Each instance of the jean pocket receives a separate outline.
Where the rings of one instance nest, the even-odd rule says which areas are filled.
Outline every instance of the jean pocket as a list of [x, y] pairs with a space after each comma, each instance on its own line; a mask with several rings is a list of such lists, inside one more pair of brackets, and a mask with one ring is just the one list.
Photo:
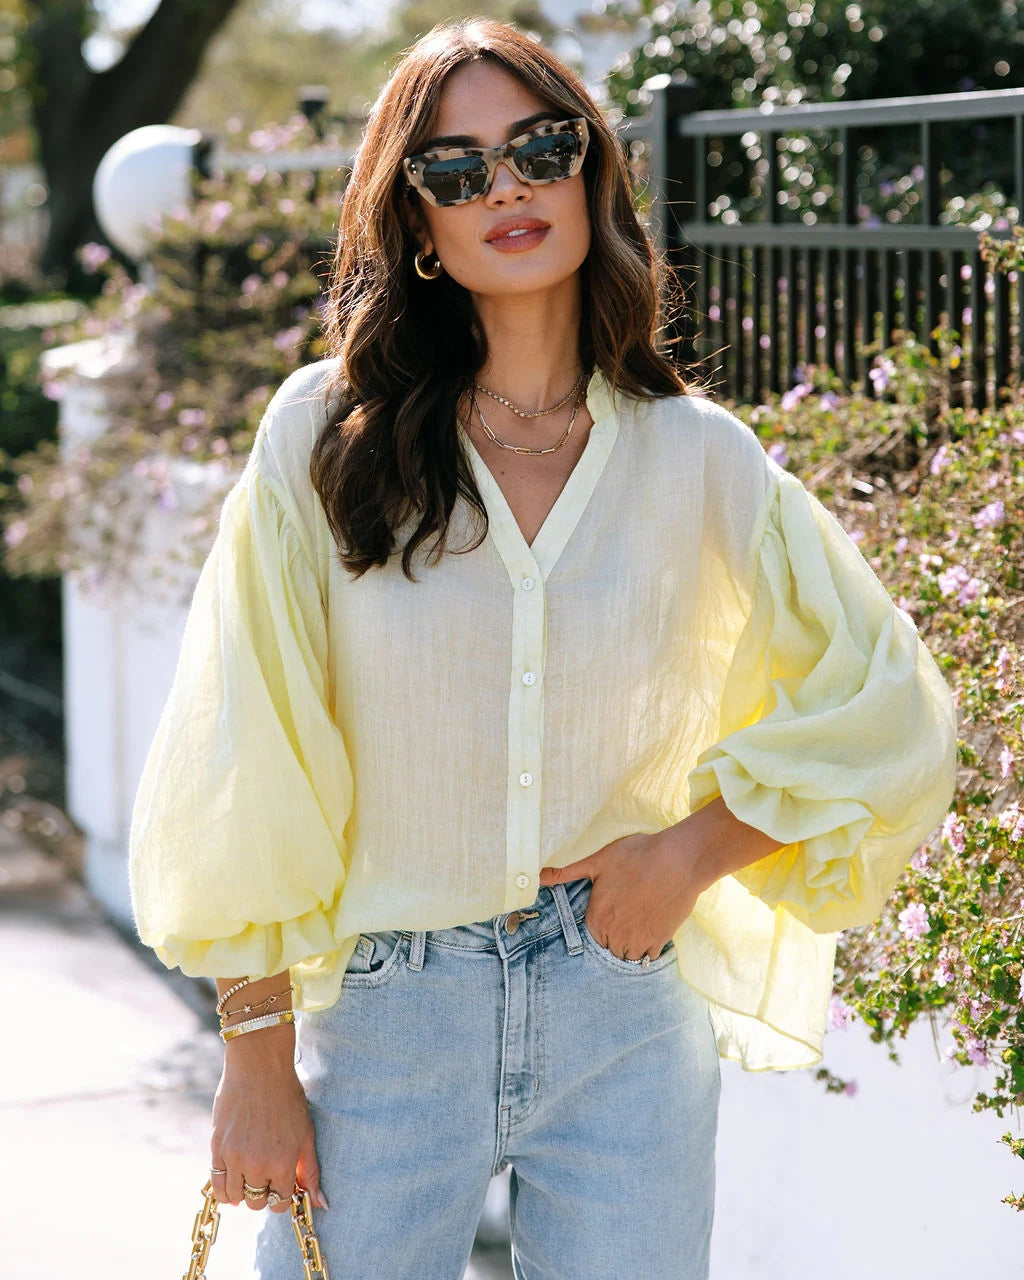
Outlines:
[[385, 930], [360, 935], [346, 967], [342, 981], [343, 986], [375, 986], [384, 984], [396, 972], [403, 953], [403, 942], [409, 935], [399, 930]]
[[607, 964], [621, 972], [647, 976], [670, 966], [676, 959], [675, 942], [671, 939], [666, 943], [657, 957], [651, 959], [650, 964], [645, 968], [639, 963], [621, 958], [595, 940], [586, 925], [584, 918], [578, 922], [585, 947]]

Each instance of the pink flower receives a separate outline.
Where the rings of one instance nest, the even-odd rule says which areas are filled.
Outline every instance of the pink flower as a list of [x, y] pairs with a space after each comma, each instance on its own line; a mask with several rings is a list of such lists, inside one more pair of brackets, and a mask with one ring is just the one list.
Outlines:
[[934, 977], [937, 986], [944, 987], [955, 979], [955, 972], [952, 966], [952, 960], [947, 948], [943, 947], [940, 951], [938, 958]]
[[929, 918], [925, 906], [920, 903], [913, 903], [898, 914], [899, 930], [908, 941], [917, 940], [927, 932], [930, 926]]
[[864, 539], [865, 535], [863, 531], [857, 529], [848, 532], [848, 536], [852, 542], [856, 545], [860, 544]]
[[838, 404], [839, 398], [834, 392], [826, 391], [819, 398], [819, 408], [825, 411], [831, 411]]
[[979, 1066], [985, 1066], [990, 1063], [990, 1059], [986, 1049], [985, 1042], [977, 1037], [971, 1037], [968, 1041], [966, 1047], [967, 1056], [972, 1064]]
[[964, 605], [977, 600], [985, 584], [981, 580], [971, 577], [963, 566], [958, 564], [952, 566], [938, 575], [936, 580], [943, 597], [948, 597], [956, 592], [958, 605]]
[[941, 831], [941, 837], [948, 845], [955, 854], [962, 854], [965, 849], [965, 831], [962, 821], [953, 813], [948, 813], [944, 821]]
[[972, 523], [977, 531], [993, 527], [1002, 522], [1005, 516], [1005, 508], [1002, 500], [997, 500], [987, 505], [974, 515]]
[[[997, 820], [998, 829], [1011, 832], [1011, 840], [1018, 841], [1024, 838], [1024, 812], [1016, 802], [1005, 807], [1000, 813]], [[1022, 908], [1024, 908], [1024, 900], [1022, 900]]]
[[770, 445], [767, 450], [767, 454], [768, 458], [781, 467], [785, 467], [789, 459], [788, 451], [784, 443], [776, 442]]
[[858, 1092], [859, 1087], [857, 1081], [851, 1080], [846, 1085], [843, 1090], [843, 1095], [851, 1098], [856, 1097]]
[[909, 540], [905, 536], [901, 536], [894, 543], [893, 549], [896, 554], [901, 556], [905, 553], [909, 545]]
[[300, 325], [277, 332], [273, 340], [276, 349], [283, 352], [291, 351], [299, 344], [304, 334], [304, 330]]
[[782, 396], [781, 403], [781, 407], [784, 411], [789, 412], [793, 410], [799, 402], [809, 394], [812, 389], [811, 385], [805, 382], [801, 382], [791, 388]]
[[943, 597], [947, 597], [965, 586], [970, 581], [970, 576], [962, 565], [954, 565], [937, 575], [937, 583]]
[[26, 522], [21, 520], [16, 520], [7, 526], [4, 533], [4, 541], [6, 546], [12, 549], [18, 547], [24, 539], [28, 531], [28, 526]]
[[1022, 975], [1020, 983], [1019, 998], [1022, 1003], [1024, 1003], [1024, 972]]
[[154, 406], [158, 412], [165, 413], [173, 407], [174, 401], [174, 394], [168, 391], [163, 391], [158, 393], [154, 400]]
[[84, 269], [88, 274], [94, 274], [105, 263], [111, 258], [111, 251], [109, 247], [95, 242], [89, 242], [81, 247], [78, 255]]
[[232, 204], [228, 201], [217, 201], [209, 209], [206, 229], [211, 232], [217, 232], [232, 213]]
[[833, 995], [830, 1000], [827, 1018], [827, 1029], [830, 1031], [846, 1029], [854, 1017], [853, 1011], [838, 997]]
[[179, 424], [186, 427], [198, 427], [203, 425], [206, 421], [207, 417], [206, 413], [202, 409], [194, 408], [185, 408], [179, 412], [178, 417]]
[[253, 274], [246, 277], [242, 282], [241, 287], [243, 294], [247, 295], [251, 295], [258, 290], [262, 282], [261, 276]]
[[911, 859], [911, 866], [916, 871], [921, 872], [927, 869], [929, 865], [929, 854], [926, 846], [921, 846], [914, 854]]
[[950, 453], [948, 445], [944, 443], [939, 448], [933, 456], [929, 465], [929, 472], [932, 476], [937, 475], [950, 460]]
[[879, 396], [883, 394], [890, 384], [896, 371], [896, 367], [892, 360], [883, 357], [868, 373], [875, 395]]
[[999, 757], [1000, 771], [1000, 775], [1002, 779], [1009, 779], [1012, 775], [1014, 763], [1014, 756], [1008, 745], [1004, 745]]

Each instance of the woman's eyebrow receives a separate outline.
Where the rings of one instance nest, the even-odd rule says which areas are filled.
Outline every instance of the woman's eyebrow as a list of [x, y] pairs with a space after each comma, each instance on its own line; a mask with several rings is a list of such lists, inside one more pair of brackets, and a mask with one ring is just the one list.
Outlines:
[[[423, 147], [423, 151], [432, 150], [447, 146], [482, 146], [480, 140], [472, 135], [442, 135], [429, 140]], [[537, 124], [546, 121], [553, 121], [559, 118], [551, 111], [541, 111], [524, 119], [513, 122], [509, 127], [507, 133], [508, 140], [515, 137]]]

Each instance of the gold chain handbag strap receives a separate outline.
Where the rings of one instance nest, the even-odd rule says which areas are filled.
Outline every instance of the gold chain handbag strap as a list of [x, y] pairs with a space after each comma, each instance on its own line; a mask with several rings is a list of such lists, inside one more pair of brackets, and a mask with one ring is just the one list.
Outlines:
[[[295, 1186], [291, 1204], [292, 1224], [301, 1254], [306, 1280], [329, 1280], [329, 1272], [321, 1251], [319, 1241], [313, 1228], [309, 1193]], [[204, 1205], [195, 1220], [192, 1235], [192, 1254], [183, 1280], [207, 1280], [206, 1269], [209, 1253], [217, 1237], [221, 1215], [210, 1181], [203, 1187]]]

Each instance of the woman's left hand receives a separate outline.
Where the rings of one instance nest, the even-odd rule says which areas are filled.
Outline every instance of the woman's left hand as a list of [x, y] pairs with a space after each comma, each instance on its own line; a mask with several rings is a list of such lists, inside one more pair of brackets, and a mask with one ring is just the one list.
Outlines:
[[690, 914], [700, 893], [709, 885], [699, 874], [699, 851], [677, 826], [655, 834], [634, 834], [615, 840], [584, 859], [559, 868], [543, 868], [540, 873], [540, 885], [548, 886], [583, 878], [591, 878], [592, 886], [585, 919], [587, 929], [597, 943], [623, 959], [638, 960], [646, 954], [654, 960]]

